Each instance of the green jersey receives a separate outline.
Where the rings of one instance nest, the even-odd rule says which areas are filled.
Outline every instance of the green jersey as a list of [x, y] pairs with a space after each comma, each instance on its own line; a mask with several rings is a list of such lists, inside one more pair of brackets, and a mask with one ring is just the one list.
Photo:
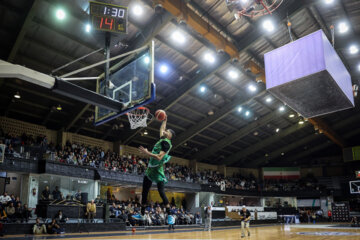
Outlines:
[[154, 154], [158, 154], [162, 151], [164, 151], [163, 148], [164, 144], [169, 145], [169, 147], [166, 152], [164, 156], [160, 161], [154, 158], [150, 157], [148, 167], [145, 174], [150, 180], [156, 183], [161, 182], [162, 182], [166, 183], [167, 181], [164, 171], [164, 164], [170, 161], [171, 157], [171, 156], [167, 154], [169, 153], [172, 146], [171, 142], [170, 140], [166, 138], [162, 138], [155, 144], [152, 150], [153, 155]]

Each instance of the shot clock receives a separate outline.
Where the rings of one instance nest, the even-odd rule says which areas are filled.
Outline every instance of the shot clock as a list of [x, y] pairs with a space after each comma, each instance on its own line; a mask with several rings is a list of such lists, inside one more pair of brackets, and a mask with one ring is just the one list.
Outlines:
[[92, 28], [97, 30], [118, 33], [127, 33], [128, 10], [127, 7], [120, 6], [98, 2], [90, 1], [90, 13]]

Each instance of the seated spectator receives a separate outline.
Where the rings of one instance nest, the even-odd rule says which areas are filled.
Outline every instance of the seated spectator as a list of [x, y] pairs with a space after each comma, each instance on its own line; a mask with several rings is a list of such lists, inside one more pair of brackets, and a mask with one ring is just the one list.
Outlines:
[[121, 213], [120, 208], [116, 206], [115, 201], [109, 209], [110, 212], [112, 216], [116, 217], [117, 218], [120, 214]]
[[22, 203], [19, 196], [18, 195], [15, 199], [14, 205], [17, 206], [18, 203], [22, 204]]
[[195, 223], [197, 224], [201, 224], [202, 222], [202, 220], [199, 212], [196, 213], [194, 219], [195, 217]]
[[124, 223], [127, 223], [128, 221], [128, 216], [125, 211], [126, 210], [122, 210], [120, 216], [118, 217], [122, 220], [123, 220]]
[[63, 214], [61, 210], [60, 209], [56, 215], [55, 215], [54, 219], [59, 222], [62, 223], [66, 223], [69, 219]]
[[7, 222], [8, 218], [7, 220], [7, 216], [6, 212], [2, 206], [0, 206], [0, 221], [5, 222]]
[[57, 223], [56, 219], [52, 219], [51, 223], [48, 224], [47, 231], [50, 234], [56, 234], [54, 233], [59, 234], [64, 233], [64, 229], [60, 227], [61, 226]]
[[18, 202], [15, 208], [15, 221], [19, 221], [17, 220], [21, 221], [22, 224], [23, 220], [23, 207], [22, 207], [20, 202]]
[[25, 203], [23, 207], [23, 211], [22, 214], [23, 212], [22, 219], [27, 223], [30, 217], [32, 217], [32, 209], [27, 207], [29, 206], [26, 204]]
[[15, 208], [13, 202], [10, 201], [9, 206], [6, 207], [6, 213], [9, 221], [13, 222], [16, 221], [15, 214]]
[[90, 218], [92, 222], [96, 215], [96, 203], [95, 205], [94, 200], [91, 200], [91, 202], [87, 204], [86, 213], [87, 219], [90, 220]]
[[3, 204], [1, 205], [5, 207], [8, 203], [10, 200], [11, 202], [11, 197], [6, 193], [8, 192], [3, 192], [5, 193], [1, 196], [0, 197], [0, 203]]
[[75, 195], [75, 199], [79, 201], [81, 201], [81, 192], [79, 189]]
[[50, 193], [49, 186], [46, 186], [44, 190], [42, 191], [41, 198], [43, 200], [49, 200], [50, 198]]
[[36, 222], [34, 226], [33, 227], [33, 234], [46, 234], [47, 232], [47, 230], [45, 224], [41, 224], [40, 221], [40, 219], [38, 218], [36, 218]]
[[352, 217], [352, 218], [350, 223], [352, 227], [359, 227], [360, 225], [360, 224], [356, 216]]
[[58, 186], [56, 186], [54, 191], [52, 193], [54, 201], [55, 200], [61, 200], [62, 199], [61, 194], [61, 190], [60, 192]]

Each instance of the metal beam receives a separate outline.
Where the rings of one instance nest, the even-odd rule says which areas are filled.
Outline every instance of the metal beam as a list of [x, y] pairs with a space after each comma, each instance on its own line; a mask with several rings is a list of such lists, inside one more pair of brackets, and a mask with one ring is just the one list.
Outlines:
[[272, 136], [269, 137], [264, 140], [262, 140], [255, 144], [245, 149], [243, 149], [224, 159], [223, 164], [229, 165], [233, 164], [239, 160], [241, 159], [245, 159], [245, 157], [260, 150], [264, 147], [270, 145], [275, 142], [280, 140], [285, 137], [301, 129], [304, 126], [297, 124], [294, 125], [289, 127]]
[[208, 157], [225, 147], [246, 136], [260, 127], [267, 124], [275, 118], [280, 116], [280, 113], [277, 111], [273, 111], [244, 127], [230, 135], [213, 144], [208, 148], [203, 151], [199, 152], [193, 156], [193, 158], [199, 161]]
[[70, 129], [79, 119], [89, 108], [91, 106], [90, 104], [86, 104], [80, 111], [80, 112], [77, 113], [75, 117], [71, 118], [72, 120], [67, 124], [66, 125], [65, 131], [71, 130]]
[[[270, 161], [277, 158], [278, 157], [280, 157], [281, 153], [286, 153], [299, 147], [322, 136], [323, 135], [317, 134], [319, 135], [312, 134], [298, 141], [289, 144], [273, 152], [269, 153], [269, 156], [265, 158], [266, 157], [261, 157], [257, 159], [256, 159], [250, 163], [250, 166], [257, 166], [261, 164], [262, 162], [266, 161]], [[360, 118], [360, 115], [357, 115], [337, 123], [332, 126], [333, 129], [341, 129], [341, 128], [353, 123], [354, 122], [359, 122]]]
[[25, 20], [19, 33], [15, 42], [9, 55], [8, 60], [10, 62], [14, 62], [16, 55], [21, 45], [30, 24], [31, 24], [33, 19], [39, 8], [41, 4], [42, 0], [34, 0], [34, 1], [30, 10], [27, 15]]
[[[334, 143], [329, 141], [325, 142], [325, 143], [318, 145], [300, 153], [298, 153], [294, 156], [289, 158], [285, 158], [284, 161], [289, 162], [294, 162], [300, 159], [303, 159], [308, 156], [321, 150], [334, 145]], [[360, 129], [355, 129], [357, 130], [352, 130], [344, 135], [344, 139], [347, 139], [357, 135], [358, 134], [360, 134]]]
[[210, 126], [219, 121], [225, 117], [229, 114], [234, 111], [234, 109], [241, 105], [244, 105], [251, 101], [252, 99], [257, 97], [265, 93], [267, 91], [263, 90], [257, 95], [253, 96], [249, 95], [252, 93], [247, 92], [240, 94], [230, 103], [226, 105], [220, 109], [211, 116], [202, 120], [198, 123], [187, 129], [187, 131], [181, 134], [175, 139], [174, 140], [173, 147], [174, 149], [185, 142], [189, 139], [196, 135]]

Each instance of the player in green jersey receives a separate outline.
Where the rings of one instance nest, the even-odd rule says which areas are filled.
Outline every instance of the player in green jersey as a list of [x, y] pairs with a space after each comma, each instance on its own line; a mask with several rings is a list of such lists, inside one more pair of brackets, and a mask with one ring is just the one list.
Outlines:
[[151, 152], [147, 149], [141, 146], [139, 148], [140, 152], [150, 157], [147, 170], [146, 170], [143, 182], [142, 195], [142, 206], [141, 211], [142, 215], [144, 215], [148, 194], [153, 182], [157, 183], [157, 188], [165, 206], [169, 203], [169, 202], [165, 194], [164, 188], [167, 181], [164, 171], [164, 164], [168, 162], [172, 158], [169, 154], [172, 146], [171, 141], [175, 136], [175, 132], [170, 129], [166, 129], [167, 119], [162, 122], [160, 129], [160, 139], [154, 146]]

